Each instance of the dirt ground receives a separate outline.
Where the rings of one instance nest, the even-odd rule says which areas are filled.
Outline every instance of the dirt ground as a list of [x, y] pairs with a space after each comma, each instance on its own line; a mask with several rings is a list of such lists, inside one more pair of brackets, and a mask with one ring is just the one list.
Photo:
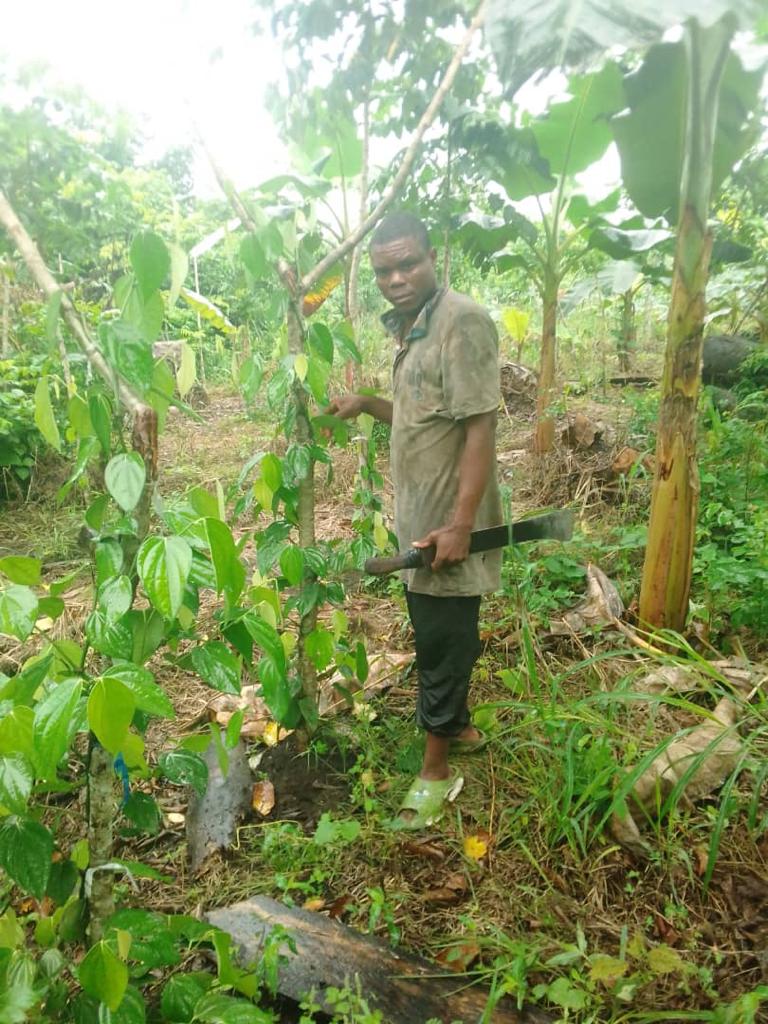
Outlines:
[[[599, 718], [589, 719], [592, 700], [642, 669], [644, 655], [616, 631], [567, 638], [526, 632], [510, 593], [486, 603], [482, 616], [483, 654], [476, 671], [472, 694], [496, 737], [484, 754], [460, 760], [465, 788], [440, 828], [426, 836], [403, 839], [384, 827], [419, 762], [420, 741], [413, 723], [415, 679], [406, 666], [358, 717], [347, 711], [328, 721], [308, 749], [301, 749], [293, 736], [271, 747], [258, 740], [249, 745], [255, 780], [274, 786], [274, 806], [264, 815], [248, 808], [230, 849], [213, 854], [194, 875], [187, 866], [184, 829], [189, 796], [181, 787], [151, 785], [163, 811], [163, 827], [155, 836], [124, 836], [115, 855], [146, 862], [168, 881], [140, 880], [139, 901], [154, 910], [189, 913], [262, 893], [305, 905], [438, 961], [450, 948], [472, 949], [463, 966], [483, 984], [503, 978], [514, 998], [561, 976], [584, 997], [562, 1020], [641, 1020], [643, 1013], [706, 1011], [768, 982], [768, 844], [763, 770], [753, 758], [728, 796], [733, 808], [721, 822], [717, 793], [696, 806], [684, 807], [650, 837], [651, 855], [641, 861], [590, 820], [582, 844], [578, 838], [579, 792], [588, 791], [590, 764], [578, 751], [600, 751]], [[594, 531], [601, 516], [616, 514], [608, 468], [624, 443], [622, 410], [610, 399], [603, 403], [580, 401], [577, 410], [602, 426], [602, 439], [584, 451], [562, 446], [550, 461], [535, 461], [524, 446], [531, 430], [523, 409], [501, 420], [499, 449], [502, 478], [513, 487], [512, 513], [568, 502]], [[266, 424], [248, 419], [237, 396], [215, 390], [196, 425], [173, 413], [162, 441], [161, 476], [163, 492], [233, 480], [247, 456], [276, 443]], [[360, 582], [350, 588], [346, 610], [353, 628], [368, 645], [368, 655], [410, 652], [410, 633], [397, 587], [373, 589]], [[209, 721], [214, 693], [188, 673], [159, 660], [151, 666], [175, 703], [177, 720], [152, 726], [148, 741], [154, 758], [167, 743], [201, 728]], [[335, 454], [335, 475], [319, 492], [319, 529], [324, 537], [351, 536], [350, 492], [356, 466], [353, 452]], [[73, 516], [60, 518], [57, 552], [45, 570], [55, 579], [81, 561]], [[649, 727], [634, 709], [610, 719], [615, 744], [662, 734], [665, 722], [661, 712]], [[322, 846], [312, 839], [323, 815], [360, 824], [355, 840]], [[72, 585], [67, 618], [55, 624], [50, 635], [78, 634], [78, 610], [87, 607], [87, 576]], [[19, 508], [6, 508], [0, 516], [0, 548], [19, 552]], [[51, 506], [35, 502], [22, 533], [32, 555]], [[602, 979], [594, 965], [600, 957], [624, 960], [634, 988], [622, 996], [619, 973]], [[573, 773], [563, 775], [560, 742], [571, 743], [566, 725], [581, 716], [585, 724], [573, 750]], [[715, 825], [722, 828], [718, 858], [708, 888], [702, 878]], [[647, 951], [657, 947], [674, 951], [665, 967], [651, 968]], [[21, 652], [9, 642], [0, 652], [6, 672], [20, 661]], [[500, 679], [503, 672], [519, 672], [526, 682], [513, 692]], [[646, 503], [642, 481], [621, 500]], [[577, 796], [569, 803], [561, 798], [569, 785]], [[761, 828], [747, 822], [750, 803]], [[391, 490], [382, 458], [387, 502]]]

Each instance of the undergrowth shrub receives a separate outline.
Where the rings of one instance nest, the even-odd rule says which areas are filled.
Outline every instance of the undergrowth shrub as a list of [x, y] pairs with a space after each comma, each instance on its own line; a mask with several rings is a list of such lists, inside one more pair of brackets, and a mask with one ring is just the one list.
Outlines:
[[700, 442], [700, 466], [701, 488], [697, 544], [694, 565], [694, 595], [702, 602], [709, 621], [724, 620], [734, 628], [745, 627], [763, 634], [768, 626], [768, 404], [761, 396], [753, 395], [747, 400], [752, 411], [760, 415], [760, 419], [746, 420], [737, 415], [722, 416], [711, 406], [704, 413], [707, 429]]
[[34, 420], [35, 403], [34, 399], [35, 389], [39, 380], [50, 368], [50, 359], [44, 355], [19, 354], [0, 361], [0, 472], [0, 498], [14, 492], [14, 487], [23, 489], [31, 474], [35, 463], [38, 446], [43, 442]]

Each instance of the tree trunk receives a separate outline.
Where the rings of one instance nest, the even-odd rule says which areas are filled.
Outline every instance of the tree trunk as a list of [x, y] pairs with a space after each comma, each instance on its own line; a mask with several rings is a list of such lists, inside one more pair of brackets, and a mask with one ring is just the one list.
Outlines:
[[629, 373], [631, 369], [632, 355], [636, 347], [636, 331], [634, 294], [632, 289], [628, 289], [621, 295], [621, 317], [619, 341], [617, 349], [619, 368], [621, 373]]
[[543, 311], [541, 348], [537, 402], [537, 421], [534, 439], [534, 451], [540, 455], [551, 450], [554, 442], [555, 422], [551, 407], [555, 397], [556, 336], [558, 276], [548, 267], [544, 273], [543, 290]]
[[656, 448], [656, 469], [640, 598], [640, 620], [650, 627], [680, 630], [685, 626], [691, 580], [699, 486], [696, 458], [696, 409], [701, 377], [702, 336], [705, 313], [705, 295], [712, 241], [707, 225], [711, 191], [713, 155], [721, 79], [734, 28], [730, 18], [725, 18], [705, 31], [692, 19], [686, 26], [687, 78], [686, 149], [681, 186], [681, 198]]

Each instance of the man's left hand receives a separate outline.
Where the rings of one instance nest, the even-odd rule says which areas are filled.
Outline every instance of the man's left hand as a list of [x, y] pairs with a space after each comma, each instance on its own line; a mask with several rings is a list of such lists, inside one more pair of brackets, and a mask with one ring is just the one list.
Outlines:
[[434, 546], [437, 551], [431, 565], [431, 571], [436, 572], [445, 567], [449, 567], [461, 563], [468, 557], [471, 531], [469, 527], [450, 525], [431, 531], [422, 539], [413, 543], [413, 547], [422, 549]]

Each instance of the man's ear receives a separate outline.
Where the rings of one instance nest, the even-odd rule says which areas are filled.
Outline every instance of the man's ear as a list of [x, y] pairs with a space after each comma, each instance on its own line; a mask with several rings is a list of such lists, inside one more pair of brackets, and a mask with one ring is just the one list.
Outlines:
[[431, 248], [429, 255], [432, 265], [436, 267], [437, 257], [437, 251], [435, 247]]

